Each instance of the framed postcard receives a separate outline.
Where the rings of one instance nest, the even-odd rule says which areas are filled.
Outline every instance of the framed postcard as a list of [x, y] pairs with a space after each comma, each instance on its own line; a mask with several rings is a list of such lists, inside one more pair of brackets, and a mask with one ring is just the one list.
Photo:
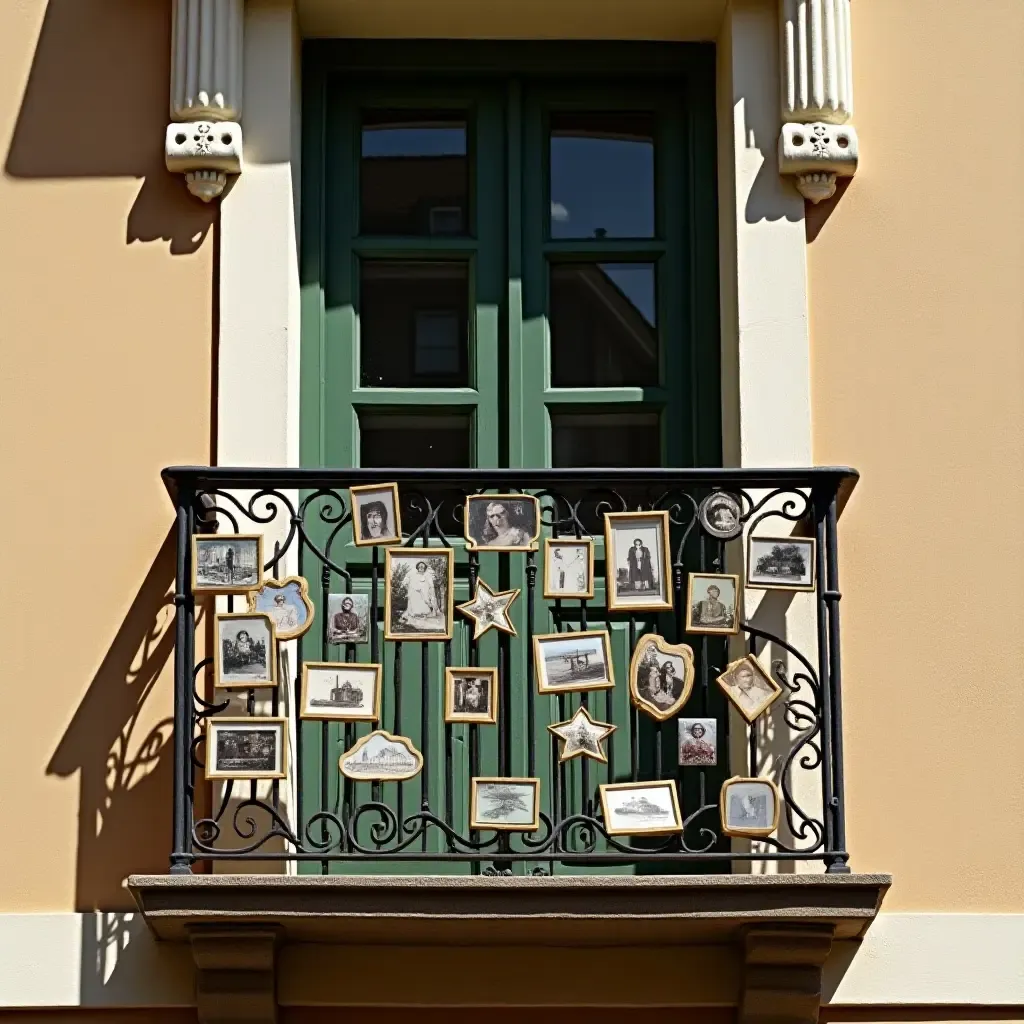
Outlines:
[[378, 664], [365, 664], [318, 662], [304, 662], [302, 670], [301, 700], [299, 714], [302, 719], [376, 722], [380, 718], [382, 665]]
[[703, 529], [709, 534], [719, 540], [730, 540], [736, 537], [742, 532], [741, 505], [737, 497], [727, 492], [719, 491], [708, 495], [701, 503], [698, 510], [698, 519]]
[[536, 549], [540, 530], [540, 513], [538, 500], [534, 496], [523, 494], [483, 494], [466, 496], [464, 512], [464, 534], [469, 550], [510, 551], [531, 551]]
[[249, 688], [275, 686], [277, 682], [276, 667], [275, 632], [271, 616], [262, 612], [240, 612], [236, 613], [219, 613], [214, 616], [215, 647], [213, 660], [214, 684], [216, 689]]
[[369, 643], [370, 621], [370, 609], [369, 594], [329, 594], [327, 605], [327, 642], [333, 644], [358, 643]]
[[812, 538], [789, 537], [785, 538], [773, 538], [758, 536], [749, 536], [746, 571], [746, 585], [751, 588], [770, 590], [799, 591], [811, 591], [815, 590], [816, 540]]
[[741, 837], [759, 837], [768, 836], [778, 828], [782, 801], [778, 786], [772, 779], [735, 777], [724, 782], [720, 794], [720, 812], [723, 831], [726, 835]]
[[497, 719], [498, 687], [497, 668], [449, 668], [445, 668], [445, 722], [465, 722], [481, 724], [495, 724]]
[[359, 546], [388, 545], [401, 543], [402, 537], [398, 487], [396, 483], [354, 486], [349, 489], [352, 514], [354, 545]]
[[694, 682], [694, 670], [693, 651], [688, 645], [671, 645], [661, 636], [650, 634], [642, 636], [637, 644], [631, 660], [629, 681], [631, 698], [634, 704], [659, 721], [665, 721], [677, 714], [690, 697]]
[[739, 577], [735, 575], [691, 573], [689, 577], [687, 599], [686, 632], [694, 634], [729, 635], [738, 633], [740, 629], [739, 590]]
[[517, 589], [507, 591], [495, 592], [482, 580], [478, 578], [475, 591], [471, 600], [457, 606], [457, 609], [474, 623], [473, 639], [477, 639], [492, 628], [516, 637], [517, 632], [509, 616], [511, 607], [521, 591]]
[[682, 817], [674, 780], [605, 784], [600, 786], [600, 796], [605, 829], [609, 835], [661, 835], [681, 832], [683, 827]]
[[411, 778], [419, 773], [423, 765], [423, 756], [414, 746], [411, 740], [403, 736], [395, 736], [383, 730], [377, 730], [360, 739], [347, 751], [340, 756], [339, 763], [341, 774], [348, 778], [367, 781], [399, 781]]
[[229, 594], [247, 593], [260, 588], [263, 581], [263, 538], [261, 534], [215, 534], [211, 535], [194, 535], [192, 539], [192, 588], [194, 593]]
[[667, 511], [605, 513], [605, 549], [609, 610], [671, 610], [673, 605], [670, 581], [671, 561], [669, 546], [669, 516]]
[[539, 778], [507, 778], [481, 777], [471, 779], [470, 828], [477, 829], [530, 832], [539, 829], [540, 783]]
[[729, 699], [749, 723], [753, 723], [782, 693], [782, 688], [762, 667], [758, 660], [749, 653], [746, 657], [731, 663], [723, 673], [717, 677], [717, 682]]
[[608, 689], [614, 686], [614, 678], [609, 635], [607, 631], [584, 631], [534, 636], [535, 671], [539, 693], [555, 693], [582, 690]]
[[385, 640], [446, 640], [452, 637], [454, 606], [453, 595], [454, 551], [446, 548], [405, 548], [387, 550], [385, 570]]
[[304, 577], [290, 576], [279, 580], [267, 579], [259, 590], [248, 592], [248, 610], [266, 613], [274, 623], [276, 639], [289, 640], [304, 635], [312, 625], [315, 613], [314, 607], [308, 596], [308, 584]]
[[207, 780], [220, 779], [242, 780], [283, 779], [287, 777], [287, 718], [234, 717], [230, 718], [211, 717], [207, 720], [205, 752], [206, 761], [205, 776]]
[[679, 718], [678, 723], [679, 766], [713, 766], [717, 764], [717, 720], [713, 718]]
[[594, 545], [590, 538], [559, 538], [545, 538], [544, 559], [544, 597], [551, 599], [592, 599], [594, 595]]

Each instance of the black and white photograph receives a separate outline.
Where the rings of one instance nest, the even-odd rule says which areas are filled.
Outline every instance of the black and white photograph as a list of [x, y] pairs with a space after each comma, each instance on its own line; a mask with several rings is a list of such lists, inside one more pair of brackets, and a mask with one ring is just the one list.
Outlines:
[[248, 596], [249, 610], [266, 613], [274, 623], [277, 640], [290, 640], [303, 635], [312, 625], [315, 613], [313, 605], [309, 598], [307, 581], [303, 577], [292, 576], [279, 580], [266, 580], [259, 590], [250, 592]]
[[815, 590], [816, 542], [814, 538], [772, 538], [751, 536], [748, 543], [747, 574], [746, 583], [748, 587], [767, 590], [810, 591]]
[[414, 746], [411, 740], [403, 736], [395, 736], [383, 730], [377, 730], [360, 739], [339, 758], [339, 767], [342, 774], [348, 778], [366, 781], [399, 781], [413, 777], [419, 773], [423, 765], [423, 756]]
[[206, 764], [205, 773], [206, 779], [282, 779], [286, 777], [286, 718], [223, 718], [211, 717], [207, 723], [205, 750]]
[[737, 497], [727, 492], [714, 492], [704, 499], [698, 509], [698, 518], [701, 525], [707, 533], [719, 540], [730, 540], [738, 536], [742, 531], [741, 515], [742, 511], [740, 502]]
[[482, 579], [478, 579], [476, 589], [471, 600], [457, 606], [458, 610], [474, 623], [474, 641], [492, 628], [514, 636], [518, 634], [509, 616], [510, 608], [520, 593], [519, 589], [495, 592]]
[[691, 693], [694, 681], [693, 651], [689, 646], [669, 644], [662, 636], [647, 634], [637, 643], [630, 665], [630, 691], [633, 703], [660, 722], [672, 717], [685, 705]]
[[607, 784], [599, 786], [605, 829], [609, 835], [652, 835], [676, 833], [682, 831], [682, 817], [675, 784], [671, 779], [666, 781]]
[[329, 594], [327, 605], [327, 639], [329, 644], [369, 643], [370, 623], [369, 594]]
[[735, 777], [724, 783], [720, 795], [720, 812], [725, 835], [754, 837], [770, 835], [778, 826], [781, 804], [781, 797], [777, 785], [771, 779]]
[[739, 576], [722, 574], [701, 574], [691, 573], [689, 577], [687, 605], [686, 632], [694, 634], [729, 635], [739, 633], [740, 617], [738, 608]]
[[533, 831], [539, 828], [540, 780], [536, 778], [497, 778], [490, 777], [471, 779], [470, 828], [506, 831]]
[[762, 667], [752, 654], [729, 665], [724, 673], [717, 677], [717, 681], [727, 696], [747, 721], [752, 723], [782, 694], [782, 688]]
[[497, 719], [497, 668], [445, 668], [445, 721], [450, 722], [464, 722], [482, 724], [495, 724]]
[[545, 693], [603, 689], [611, 688], [614, 684], [609, 635], [607, 631], [585, 631], [534, 636], [535, 669], [539, 693]]
[[672, 598], [670, 586], [669, 517], [666, 511], [630, 513], [605, 513], [606, 558], [609, 610], [672, 610]]
[[216, 688], [256, 688], [276, 685], [275, 631], [271, 617], [263, 612], [242, 612], [238, 613], [218, 613], [214, 618], [215, 645], [214, 658], [214, 684]]
[[464, 517], [464, 534], [469, 550], [516, 551], [536, 550], [540, 529], [540, 515], [538, 500], [531, 495], [517, 494], [484, 495], [470, 495], [465, 500]]
[[259, 589], [262, 584], [263, 560], [262, 535], [227, 535], [193, 536], [192, 557], [192, 588], [194, 593], [239, 594]]
[[402, 539], [399, 498], [397, 483], [350, 487], [353, 527], [353, 539], [356, 546], [390, 545], [400, 543]]
[[617, 727], [609, 723], [598, 721], [592, 718], [586, 708], [580, 705], [571, 719], [548, 726], [548, 730], [561, 741], [560, 762], [565, 762], [578, 757], [586, 757], [602, 763], [607, 763], [607, 754], [603, 745]]
[[680, 718], [678, 722], [679, 766], [713, 766], [717, 764], [717, 721], [713, 718]]
[[303, 666], [300, 717], [305, 719], [376, 722], [379, 718], [381, 697], [381, 666], [377, 664], [365, 664], [321, 662], [305, 662]]
[[451, 640], [453, 621], [453, 585], [454, 552], [449, 549], [409, 548], [400, 550], [388, 549], [386, 556], [385, 587], [385, 638], [389, 640]]
[[552, 599], [592, 599], [594, 595], [594, 545], [590, 538], [577, 539], [569, 538], [546, 538], [544, 561], [544, 597]]

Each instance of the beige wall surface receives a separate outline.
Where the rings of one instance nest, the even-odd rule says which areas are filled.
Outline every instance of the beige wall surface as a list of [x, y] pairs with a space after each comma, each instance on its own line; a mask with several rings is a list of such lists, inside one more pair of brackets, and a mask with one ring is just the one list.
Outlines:
[[1018, 0], [988, 0], [972, 5], [921, 0], [856, 0], [853, 9], [857, 95], [854, 121], [861, 139], [862, 167], [844, 195], [812, 212], [808, 225], [815, 457], [819, 463], [852, 463], [864, 477], [841, 522], [848, 838], [854, 869], [894, 873], [887, 910], [1024, 911], [1024, 743], [1024, 704], [1020, 696], [1024, 648], [1021, 595], [1024, 561], [1024, 193], [1001, 170], [1022, 166], [1024, 147], [1020, 131], [1007, 129], [1024, 99], [1024, 5]]
[[165, 2], [110, 0], [21, 0], [0, 3], [0, 355], [3, 395], [0, 411], [0, 476], [6, 493], [0, 516], [5, 545], [0, 593], [8, 613], [0, 646], [6, 703], [0, 734], [4, 842], [0, 845], [1, 911], [130, 906], [119, 884], [128, 871], [165, 870], [170, 843], [170, 622], [173, 581], [172, 512], [158, 473], [168, 463], [209, 460], [214, 210], [195, 201], [163, 167], [163, 129], [168, 117], [169, 18]]

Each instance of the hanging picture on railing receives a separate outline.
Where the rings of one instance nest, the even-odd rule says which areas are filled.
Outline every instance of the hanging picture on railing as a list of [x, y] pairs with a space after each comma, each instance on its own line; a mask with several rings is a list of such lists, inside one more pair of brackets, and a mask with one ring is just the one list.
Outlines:
[[740, 501], [731, 493], [719, 491], [708, 495], [701, 503], [698, 510], [698, 518], [701, 525], [707, 533], [719, 540], [730, 540], [736, 537], [742, 532], [741, 511]]
[[520, 589], [498, 592], [493, 592], [481, 578], [477, 584], [472, 600], [456, 607], [474, 623], [473, 639], [477, 639], [492, 628], [515, 636], [517, 633], [509, 617], [509, 610], [520, 593]]
[[816, 542], [814, 538], [775, 538], [751, 536], [748, 541], [746, 573], [746, 585], [751, 588], [770, 590], [799, 591], [813, 591], [815, 587], [815, 568]]
[[464, 514], [464, 534], [469, 550], [512, 551], [528, 551], [536, 549], [540, 530], [540, 514], [538, 500], [529, 494], [483, 494], [468, 496], [465, 501]]
[[445, 668], [445, 722], [461, 722], [483, 724], [494, 724], [497, 720], [497, 668], [481, 667], [455, 668]]
[[600, 785], [600, 797], [605, 828], [609, 835], [660, 835], [678, 833], [683, 828], [681, 811], [674, 781], [665, 780], [654, 782], [636, 782]]
[[534, 831], [539, 828], [540, 780], [536, 778], [473, 778], [471, 782], [470, 827], [474, 829], [486, 829], [504, 831]]
[[400, 543], [402, 539], [400, 509], [397, 483], [356, 486], [349, 488], [353, 527], [353, 539], [356, 546], [390, 545]]
[[602, 763], [607, 763], [608, 758], [602, 743], [617, 729], [615, 725], [593, 719], [585, 708], [581, 705], [570, 720], [547, 726], [548, 730], [562, 741], [559, 761], [564, 762], [580, 757], [587, 757]]
[[253, 780], [286, 778], [287, 719], [281, 718], [234, 717], [230, 718], [212, 717], [207, 722], [205, 749], [205, 775], [207, 779]]
[[217, 613], [214, 618], [215, 647], [213, 661], [214, 687], [224, 689], [257, 688], [276, 685], [275, 630], [270, 616], [261, 612]]
[[248, 610], [266, 613], [274, 623], [277, 640], [290, 640], [305, 634], [312, 625], [314, 617], [314, 607], [309, 598], [307, 581], [302, 577], [290, 576], [279, 580], [267, 580], [259, 590], [248, 593]]
[[751, 654], [728, 665], [724, 673], [717, 677], [717, 681], [727, 696], [748, 722], [752, 723], [782, 694], [782, 687], [763, 669], [757, 659]]
[[323, 662], [304, 662], [302, 670], [302, 681], [300, 715], [302, 719], [377, 722], [380, 716], [381, 694], [381, 666], [377, 664], [362, 664]]
[[723, 831], [726, 835], [742, 837], [761, 837], [770, 835], [778, 826], [782, 801], [780, 791], [772, 779], [734, 777], [724, 782], [720, 794], [720, 812]]
[[609, 610], [672, 610], [672, 593], [670, 584], [671, 558], [669, 547], [669, 517], [667, 511], [605, 513], [605, 549], [607, 573], [607, 602]]
[[729, 635], [738, 633], [740, 626], [739, 594], [739, 577], [735, 575], [719, 574], [701, 574], [691, 573], [689, 577], [687, 603], [686, 632], [696, 634], [718, 634]]
[[584, 539], [555, 537], [545, 539], [544, 560], [544, 597], [551, 599], [592, 599], [594, 595], [594, 547], [591, 538]]
[[680, 766], [713, 766], [717, 764], [717, 720], [713, 718], [679, 718], [678, 723], [679, 761]]
[[341, 773], [348, 778], [365, 781], [399, 781], [414, 777], [423, 767], [423, 756], [414, 746], [411, 740], [403, 736], [396, 736], [379, 729], [358, 740], [350, 750], [340, 756], [339, 765]]
[[221, 535], [194, 535], [192, 541], [192, 588], [194, 593], [228, 594], [246, 593], [260, 588], [262, 584], [263, 560], [262, 535], [225, 534]]
[[643, 636], [637, 644], [630, 665], [630, 693], [634, 704], [659, 721], [665, 721], [678, 713], [690, 697], [694, 680], [693, 650], [688, 646], [670, 644], [660, 636], [651, 634]]
[[586, 690], [606, 689], [614, 686], [614, 681], [609, 634], [604, 630], [534, 636], [535, 669], [539, 693], [553, 693]]
[[330, 644], [365, 643], [369, 641], [370, 610], [369, 605], [369, 594], [330, 594], [327, 603], [327, 639]]
[[389, 548], [386, 554], [385, 581], [385, 638], [389, 640], [451, 640], [453, 620], [453, 582], [454, 552], [450, 549], [408, 548], [399, 550]]

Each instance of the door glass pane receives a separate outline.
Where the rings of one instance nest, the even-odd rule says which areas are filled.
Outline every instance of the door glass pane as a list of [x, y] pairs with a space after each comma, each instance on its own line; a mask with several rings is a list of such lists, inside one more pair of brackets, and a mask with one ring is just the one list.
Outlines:
[[550, 222], [552, 238], [652, 238], [655, 226], [655, 116], [650, 113], [604, 112], [555, 112], [550, 117]]
[[393, 411], [360, 411], [360, 463], [361, 467], [468, 468], [471, 464], [471, 432], [472, 418], [469, 412], [445, 411], [408, 413]]
[[360, 171], [361, 233], [369, 235], [460, 235], [468, 233], [469, 211], [469, 181], [466, 121], [450, 112], [410, 111], [370, 111], [363, 114]]
[[360, 383], [362, 387], [445, 387], [466, 386], [469, 382], [468, 338], [469, 334], [469, 268], [466, 262], [363, 261], [361, 265], [359, 321], [360, 325]]
[[550, 273], [550, 315], [552, 387], [644, 386], [657, 384], [659, 379], [659, 353], [657, 327], [656, 268], [653, 263], [580, 263], [551, 264]]
[[556, 468], [578, 467], [597, 468], [603, 467], [620, 468], [655, 467], [661, 464], [660, 424], [658, 412], [618, 412], [610, 409], [584, 411], [551, 411], [552, 443], [552, 465]]

